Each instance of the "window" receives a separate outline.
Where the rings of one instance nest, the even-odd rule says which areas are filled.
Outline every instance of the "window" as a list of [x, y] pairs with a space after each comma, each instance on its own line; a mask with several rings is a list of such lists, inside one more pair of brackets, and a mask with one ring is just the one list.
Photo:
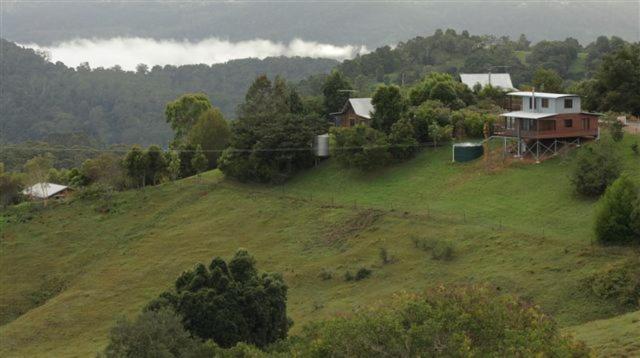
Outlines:
[[573, 123], [572, 119], [565, 119], [564, 122], [564, 126], [565, 128], [569, 128], [573, 127]]
[[529, 97], [529, 109], [535, 109], [536, 107], [536, 102], [534, 98], [533, 97]]
[[565, 99], [564, 102], [564, 108], [566, 109], [573, 108], [573, 99]]
[[590, 129], [590, 119], [588, 118], [583, 118], [582, 121], [582, 128], [585, 129]]
[[544, 108], [548, 108], [549, 106], [549, 100], [546, 98], [542, 98], [541, 101], [541, 107]]

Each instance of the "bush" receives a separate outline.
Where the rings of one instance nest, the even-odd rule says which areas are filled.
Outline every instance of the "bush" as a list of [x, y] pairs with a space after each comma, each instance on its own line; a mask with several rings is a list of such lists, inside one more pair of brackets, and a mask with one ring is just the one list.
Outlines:
[[222, 348], [228, 348], [239, 342], [244, 342], [262, 347], [281, 339], [286, 338], [291, 322], [286, 315], [286, 303], [287, 287], [279, 274], [263, 273], [259, 274], [255, 266], [255, 259], [244, 250], [239, 250], [228, 264], [222, 258], [214, 258], [208, 267], [199, 263], [194, 270], [185, 272], [175, 281], [175, 288], [162, 294], [148, 305], [147, 310], [156, 311], [166, 307], [171, 308], [183, 317], [184, 327], [194, 335], [203, 339], [211, 339]]
[[104, 352], [104, 356], [118, 358], [129, 357], [133, 358], [144, 357], [182, 357], [189, 356], [191, 352], [202, 350], [202, 343], [190, 337], [189, 333], [183, 328], [180, 317], [171, 310], [166, 308], [161, 310], [144, 312], [133, 322], [123, 319], [119, 320], [110, 332], [109, 343]]
[[607, 190], [601, 201], [597, 214], [595, 222], [595, 231], [598, 241], [605, 244], [626, 243], [635, 243], [640, 244], [640, 208], [640, 190], [629, 177], [623, 176], [615, 181]]
[[432, 259], [438, 260], [449, 261], [453, 259], [455, 252], [454, 247], [450, 244], [442, 240], [437, 239], [423, 238], [413, 236], [411, 239], [415, 247], [420, 249], [426, 252], [430, 252]]
[[372, 270], [362, 267], [357, 271], [355, 276], [355, 280], [358, 281], [368, 278], [372, 273]]
[[640, 308], [640, 259], [632, 259], [616, 265], [611, 265], [600, 271], [595, 273], [585, 280], [586, 287], [595, 295], [600, 298], [605, 299], [616, 300], [621, 307], [631, 309]]
[[639, 142], [634, 142], [636, 143], [631, 144], [631, 149], [632, 151], [636, 156], [640, 155], [640, 147], [638, 143]]
[[399, 161], [410, 159], [415, 155], [418, 149], [418, 143], [415, 137], [414, 129], [409, 120], [405, 119], [401, 119], [393, 124], [391, 127], [391, 131], [388, 137], [390, 148], [390, 153], [393, 158]]
[[318, 276], [324, 281], [332, 279], [333, 276], [332, 272], [326, 269], [322, 269], [319, 275]]
[[511, 296], [499, 296], [492, 289], [481, 287], [469, 287], [457, 289], [439, 288], [423, 296], [406, 294], [398, 297], [389, 305], [357, 312], [351, 316], [337, 318], [305, 327], [299, 338], [290, 341], [287, 349], [289, 356], [310, 357], [424, 357], [518, 356], [589, 357], [589, 352], [585, 345], [577, 342], [562, 334], [556, 323], [539, 309]]
[[389, 162], [390, 156], [388, 151], [389, 145], [385, 134], [370, 127], [363, 125], [347, 128], [332, 128], [331, 132], [333, 136], [334, 144], [332, 147], [333, 155], [342, 166], [349, 168], [355, 168], [365, 171], [374, 169], [385, 165]]
[[609, 185], [617, 179], [621, 172], [621, 162], [611, 143], [603, 140], [580, 150], [576, 159], [576, 163], [571, 176], [571, 180], [577, 192], [583, 195], [590, 196], [597, 196], [603, 193]]

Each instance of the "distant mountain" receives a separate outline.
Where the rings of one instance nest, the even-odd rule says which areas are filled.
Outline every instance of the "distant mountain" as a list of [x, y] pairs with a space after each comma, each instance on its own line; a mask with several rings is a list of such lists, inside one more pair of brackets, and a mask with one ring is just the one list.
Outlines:
[[128, 72], [117, 68], [105, 69], [91, 69], [87, 67], [70, 68], [61, 63], [53, 64], [32, 50], [23, 48], [5, 40], [0, 40], [1, 54], [0, 109], [0, 142], [16, 142], [25, 140], [46, 138], [53, 134], [77, 132], [85, 133], [105, 143], [152, 143], [165, 144], [173, 136], [163, 116], [165, 104], [179, 95], [190, 92], [203, 92], [229, 117], [234, 117], [237, 104], [241, 102], [249, 85], [260, 74], [271, 76], [279, 75], [290, 81], [298, 81], [313, 74], [325, 73], [337, 65], [337, 61], [325, 59], [297, 58], [276, 58], [236, 60], [217, 65], [157, 66], [150, 68], [141, 68], [136, 72]]
[[254, 0], [215, 2], [202, 1], [176, 2], [149, 1], [137, 2], [113, 1], [52, 1], [47, 2], [17, 1], [3, 1], [1, 8], [3, 37], [21, 43], [34, 42], [42, 45], [74, 38], [133, 36], [197, 40], [214, 36], [235, 41], [261, 38], [287, 42], [294, 38], [337, 44], [363, 44], [373, 48], [420, 35], [433, 33], [438, 28], [515, 37], [522, 33], [535, 42], [544, 39], [557, 41], [571, 36], [582, 42], [591, 41], [599, 35], [617, 35], [629, 41], [638, 41], [640, 35], [638, 31], [640, 4], [634, 1], [604, 1], [600, 2], [564, 1], [411, 1], [374, 1], [369, 3], [360, 1], [315, 1], [307, 0], [280, 2]]

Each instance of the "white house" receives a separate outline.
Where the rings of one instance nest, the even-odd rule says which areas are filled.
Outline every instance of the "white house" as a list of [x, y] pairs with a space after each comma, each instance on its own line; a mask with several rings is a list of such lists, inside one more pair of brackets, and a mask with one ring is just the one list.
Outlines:
[[32, 186], [23, 190], [23, 194], [30, 197], [34, 199], [46, 199], [62, 197], [66, 196], [71, 189], [67, 186], [51, 183], [37, 183]]

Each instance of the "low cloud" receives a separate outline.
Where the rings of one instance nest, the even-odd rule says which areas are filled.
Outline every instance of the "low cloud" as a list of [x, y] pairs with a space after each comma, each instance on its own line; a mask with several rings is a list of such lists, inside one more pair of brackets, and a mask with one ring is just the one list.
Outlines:
[[43, 51], [48, 55], [50, 61], [55, 62], [60, 61], [69, 66], [75, 67], [84, 62], [88, 62], [92, 68], [99, 67], [109, 68], [118, 65], [127, 70], [134, 70], [137, 64], [144, 63], [151, 67], [155, 65], [214, 64], [242, 58], [263, 58], [273, 56], [328, 58], [339, 60], [349, 59], [369, 51], [365, 46], [351, 45], [340, 46], [294, 39], [288, 44], [261, 39], [233, 42], [216, 38], [209, 38], [198, 42], [167, 40], [159, 40], [134, 37], [128, 38], [118, 37], [109, 39], [77, 39], [59, 43], [51, 46], [40, 46], [36, 44], [24, 44], [23, 46]]

